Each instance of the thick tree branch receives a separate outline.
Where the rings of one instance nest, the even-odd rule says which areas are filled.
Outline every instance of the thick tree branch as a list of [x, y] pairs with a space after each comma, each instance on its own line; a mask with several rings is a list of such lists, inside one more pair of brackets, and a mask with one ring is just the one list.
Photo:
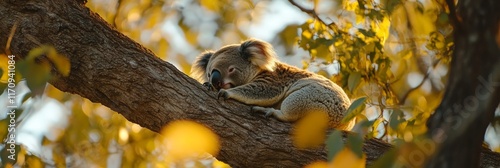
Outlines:
[[[326, 154], [324, 149], [299, 150], [293, 146], [290, 135], [292, 124], [265, 118], [258, 114], [250, 113], [250, 107], [230, 100], [226, 101], [217, 100], [215, 92], [209, 92], [197, 82], [179, 71], [172, 65], [159, 59], [149, 50], [143, 47], [112, 28], [96, 14], [92, 12], [87, 8], [73, 1], [61, 0], [43, 0], [31, 1], [9, 0], [0, 0], [0, 50], [4, 53], [8, 34], [15, 22], [19, 23], [9, 48], [12, 53], [21, 58], [27, 55], [30, 50], [38, 45], [33, 40], [54, 46], [58, 52], [67, 56], [71, 63], [71, 71], [68, 77], [60, 77], [50, 82], [60, 90], [84, 96], [94, 102], [99, 102], [119, 113], [129, 120], [151, 130], [158, 132], [164, 125], [173, 120], [184, 119], [192, 120], [203, 124], [207, 126], [220, 136], [222, 148], [217, 158], [235, 167], [298, 167], [316, 160], [325, 160]], [[364, 149], [369, 163], [380, 157], [391, 146], [378, 140], [368, 140], [365, 144]], [[500, 160], [497, 154], [487, 154], [497, 159], [485, 166], [499, 167]]]

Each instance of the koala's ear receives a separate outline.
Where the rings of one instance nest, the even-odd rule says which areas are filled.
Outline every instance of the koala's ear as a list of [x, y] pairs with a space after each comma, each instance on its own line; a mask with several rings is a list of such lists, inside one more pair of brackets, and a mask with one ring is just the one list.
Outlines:
[[276, 54], [272, 46], [268, 43], [260, 40], [254, 39], [250, 39], [241, 43], [241, 44], [239, 49], [243, 56], [247, 58], [251, 63], [257, 66], [262, 69], [270, 71], [274, 71], [276, 66]]
[[191, 76], [201, 82], [201, 83], [209, 81], [208, 80], [208, 78], [206, 74], [206, 69], [208, 65], [209, 61], [211, 57], [214, 53], [213, 51], [206, 51], [197, 56], [196, 59], [191, 68], [191, 73], [190, 71]]

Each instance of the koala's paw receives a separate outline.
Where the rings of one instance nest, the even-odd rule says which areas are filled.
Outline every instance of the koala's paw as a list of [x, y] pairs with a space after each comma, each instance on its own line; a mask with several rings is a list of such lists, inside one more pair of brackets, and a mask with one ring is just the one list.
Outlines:
[[258, 106], [253, 106], [251, 110], [253, 111], [251, 112], [260, 112], [265, 114], [263, 115], [267, 118], [268, 118], [273, 115], [274, 111], [274, 110], [275, 109], [262, 107]]
[[206, 87], [207, 90], [212, 91], [214, 90], [214, 88], [210, 82], [206, 82], [202, 84], [205, 88]]
[[226, 100], [230, 98], [229, 97], [228, 91], [224, 90], [225, 89], [220, 89], [218, 93], [218, 99], [222, 97], [225, 101]]
[[267, 118], [271, 117], [273, 115], [274, 111], [269, 110], [267, 111], [266, 111], [264, 116]]

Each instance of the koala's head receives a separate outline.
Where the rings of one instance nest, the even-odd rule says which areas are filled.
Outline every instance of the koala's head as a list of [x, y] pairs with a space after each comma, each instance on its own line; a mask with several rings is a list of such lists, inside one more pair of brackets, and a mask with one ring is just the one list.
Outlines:
[[226, 89], [242, 85], [248, 83], [259, 73], [265, 71], [274, 71], [276, 66], [276, 55], [271, 45], [266, 42], [254, 39], [244, 41], [240, 44], [235, 44], [222, 47], [220, 50], [214, 51], [207, 51], [198, 56], [192, 68], [191, 74], [201, 82], [209, 82], [218, 90], [222, 88]]

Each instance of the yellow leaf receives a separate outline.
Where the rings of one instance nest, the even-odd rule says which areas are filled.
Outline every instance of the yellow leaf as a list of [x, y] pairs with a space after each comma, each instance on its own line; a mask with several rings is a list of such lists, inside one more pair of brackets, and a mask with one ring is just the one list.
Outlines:
[[33, 49], [29, 52], [27, 58], [26, 56], [26, 61], [28, 62], [32, 62], [36, 58], [42, 55], [46, 55], [49, 59], [55, 66], [58, 71], [64, 76], [68, 76], [70, 71], [70, 63], [68, 58], [62, 55], [58, 54], [54, 47], [46, 45], [41, 46]]
[[218, 12], [219, 10], [220, 5], [221, 5], [219, 0], [200, 0], [200, 4], [206, 8], [213, 11]]
[[148, 12], [149, 16], [146, 24], [145, 27], [149, 29], [155, 27], [153, 26], [159, 25], [159, 22], [162, 21], [163, 17], [163, 13], [160, 7], [156, 7], [156, 6], [148, 10]]
[[297, 122], [293, 131], [293, 141], [295, 146], [299, 148], [310, 148], [317, 147], [324, 143], [326, 136], [326, 130], [328, 127], [328, 116], [325, 112], [319, 111], [310, 111], [307, 115]]
[[434, 21], [433, 21], [431, 16], [427, 15], [426, 16], [426, 12], [423, 13], [418, 11], [418, 3], [414, 2], [412, 3], [404, 3], [405, 8], [407, 9], [408, 19], [412, 27], [413, 32], [417, 35], [428, 35], [432, 32], [435, 31], [435, 26]]
[[67, 97], [67, 94], [64, 92], [63, 92], [56, 88], [52, 85], [48, 84], [50, 85], [47, 85], [45, 92], [45, 94], [49, 97], [53, 98], [60, 101], [64, 101], [62, 100]]
[[323, 161], [317, 161], [315, 162], [314, 162], [305, 166], [304, 168], [328, 168], [328, 163]]
[[7, 56], [8, 55], [0, 54], [0, 60], [1, 64], [0, 65], [0, 69], [2, 70], [3, 74], [1, 74], [0, 78], [0, 82], [5, 83], [7, 83], [8, 77], [8, 62], [9, 60]]
[[64, 76], [68, 76], [70, 72], [70, 62], [68, 58], [55, 52], [55, 50], [54, 49], [54, 53], [48, 55], [49, 59], [53, 62], [57, 70]]
[[303, 32], [302, 30], [302, 34], [303, 38], [311, 39], [310, 38], [312, 37], [312, 33], [308, 30], [304, 30]]
[[345, 148], [338, 153], [337, 153], [330, 164], [330, 167], [337, 167], [342, 168], [340, 167], [359, 168], [364, 168], [366, 163], [366, 155], [364, 155], [364, 153], [362, 158], [360, 158], [348, 148]]
[[426, 110], [427, 108], [427, 101], [425, 97], [424, 96], [420, 96], [417, 101], [418, 101], [418, 105], [421, 109]]
[[207, 153], [214, 156], [218, 153], [220, 146], [218, 137], [208, 128], [202, 125], [192, 121], [181, 120], [179, 121], [175, 121], [169, 124], [163, 128], [161, 132], [163, 144], [167, 152], [167, 160], [175, 162], [190, 158], [196, 157]]
[[27, 61], [32, 61], [36, 58], [42, 55], [47, 53], [48, 52], [50, 47], [45, 45], [35, 48], [31, 49], [29, 52], [27, 57], [26, 58]]
[[215, 168], [230, 168], [231, 166], [225, 163], [218, 160], [216, 160], [212, 163], [212, 167]]

